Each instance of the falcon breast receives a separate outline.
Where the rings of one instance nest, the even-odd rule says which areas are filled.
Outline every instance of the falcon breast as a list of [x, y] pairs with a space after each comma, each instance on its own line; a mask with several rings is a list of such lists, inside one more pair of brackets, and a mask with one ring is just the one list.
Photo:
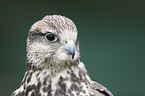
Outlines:
[[85, 67], [83, 63], [81, 61], [80, 63], [80, 58], [79, 45], [77, 39], [77, 34], [78, 32], [76, 27], [72, 20], [63, 16], [57, 15], [47, 15], [41, 20], [33, 24], [28, 34], [27, 43], [27, 65], [26, 63], [27, 70], [21, 84], [20, 88], [13, 92], [12, 96], [82, 96], [113, 96], [112, 93], [103, 86], [100, 84], [91, 80]]

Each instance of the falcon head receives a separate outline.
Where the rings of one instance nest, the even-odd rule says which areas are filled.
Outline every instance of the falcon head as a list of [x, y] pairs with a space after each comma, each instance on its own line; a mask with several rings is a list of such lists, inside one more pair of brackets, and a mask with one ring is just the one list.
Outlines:
[[32, 26], [28, 34], [27, 43], [27, 63], [28, 63], [30, 67], [43, 68], [61, 67], [70, 66], [74, 64], [78, 64], [76, 63], [79, 62], [79, 45], [77, 42], [77, 29], [74, 23], [69, 19], [63, 16], [57, 15], [50, 15], [46, 16], [41, 20], [32, 25]]

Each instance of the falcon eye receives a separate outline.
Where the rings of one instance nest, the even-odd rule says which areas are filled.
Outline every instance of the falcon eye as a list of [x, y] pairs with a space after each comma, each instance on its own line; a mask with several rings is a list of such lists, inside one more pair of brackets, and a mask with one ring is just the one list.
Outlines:
[[57, 39], [55, 35], [51, 33], [49, 33], [46, 35], [46, 39], [52, 42], [55, 42]]

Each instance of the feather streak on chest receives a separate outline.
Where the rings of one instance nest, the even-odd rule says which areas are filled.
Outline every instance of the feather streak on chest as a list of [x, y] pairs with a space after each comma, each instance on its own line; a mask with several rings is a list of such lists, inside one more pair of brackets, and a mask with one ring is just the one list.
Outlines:
[[22, 85], [25, 90], [23, 93], [24, 94], [29, 96], [33, 95], [42, 96], [70, 96], [74, 95], [75, 96], [84, 95], [84, 94], [89, 96], [88, 87], [89, 82], [86, 82], [86, 77], [79, 69], [71, 68], [62, 71], [52, 76], [49, 74], [52, 72], [48, 71], [50, 70], [44, 69], [40, 71], [30, 72], [32, 71], [27, 72], [26, 78], [25, 82], [22, 83]]

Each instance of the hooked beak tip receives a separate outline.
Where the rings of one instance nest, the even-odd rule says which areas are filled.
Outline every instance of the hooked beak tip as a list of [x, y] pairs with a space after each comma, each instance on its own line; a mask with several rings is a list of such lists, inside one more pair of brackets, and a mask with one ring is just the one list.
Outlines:
[[74, 59], [75, 53], [75, 46], [73, 42], [69, 42], [69, 44], [64, 47], [65, 54], [66, 53], [72, 55], [72, 59]]
[[74, 52], [72, 55], [72, 60], [74, 58], [75, 54]]
[[75, 55], [75, 48], [71, 48], [67, 50], [67, 53], [71, 55], [73, 60], [74, 57]]

